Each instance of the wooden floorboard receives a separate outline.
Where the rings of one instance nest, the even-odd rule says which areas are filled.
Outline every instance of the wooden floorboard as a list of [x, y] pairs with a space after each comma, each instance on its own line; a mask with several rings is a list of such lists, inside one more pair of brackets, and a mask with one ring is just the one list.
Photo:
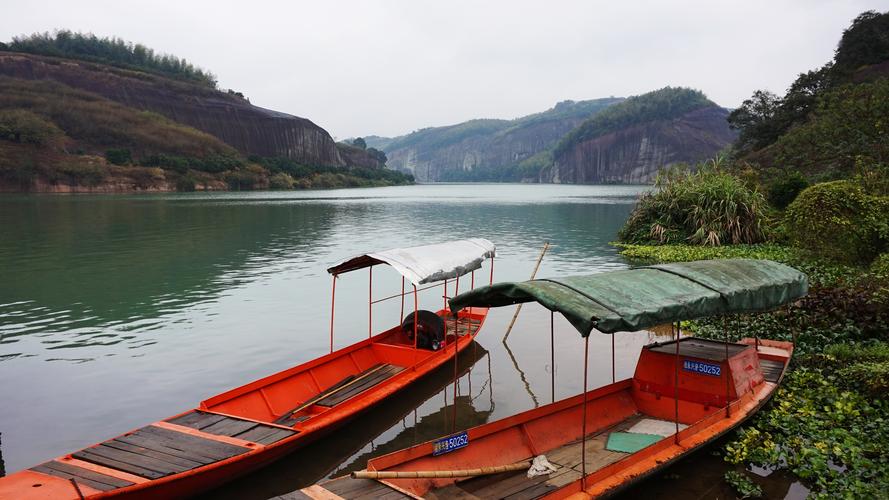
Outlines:
[[230, 437], [240, 433], [245, 432], [258, 426], [259, 424], [251, 421], [232, 419], [234, 418], [227, 418], [202, 429], [202, 432]]
[[59, 477], [66, 479], [73, 479], [77, 482], [86, 486], [102, 491], [109, 491], [115, 489], [132, 485], [134, 483], [95, 472], [65, 463], [55, 461], [51, 461], [31, 468], [30, 470]]
[[82, 460], [125, 472], [150, 479], [158, 479], [169, 474], [167, 474], [126, 463], [95, 453], [88, 449], [84, 449], [72, 454], [73, 457]]
[[224, 443], [150, 425], [136, 431], [136, 434], [143, 435], [147, 437], [155, 437], [161, 442], [168, 446], [184, 450], [193, 450], [209, 457], [221, 460], [250, 451], [250, 448]]
[[226, 416], [198, 411], [194, 411], [179, 417], [168, 420], [168, 422], [196, 429], [201, 430], [220, 421], [225, 420]]
[[447, 498], [461, 490], [466, 494], [465, 498], [509, 498], [513, 500], [528, 500], [538, 498], [575, 481], [581, 477], [581, 451], [585, 447], [586, 469], [588, 474], [630, 455], [626, 453], [616, 452], [605, 449], [608, 435], [612, 432], [623, 431], [629, 428], [642, 419], [643, 415], [634, 415], [607, 429], [593, 436], [588, 437], [584, 446], [579, 440], [549, 451], [545, 453], [547, 460], [558, 469], [551, 474], [528, 479], [525, 471], [509, 472], [462, 480], [453, 485], [432, 492], [435, 498]]
[[166, 453], [153, 450], [143, 447], [115, 440], [111, 440], [103, 443], [103, 445], [110, 447], [137, 453], [191, 469], [199, 467], [206, 464], [193, 460], [184, 458]]
[[196, 462], [205, 465], [215, 462], [217, 459], [200, 454], [192, 450], [184, 450], [174, 447], [172, 447], [153, 438], [147, 438], [141, 435], [131, 434], [132, 435], [118, 437], [113, 440], [132, 445], [143, 447], [147, 449], [181, 458]]
[[330, 395], [316, 402], [317, 405], [331, 407], [336, 405], [367, 390], [400, 372], [404, 368], [394, 365], [387, 365], [387, 366], [359, 381], [352, 386], [350, 386], [340, 391]]
[[775, 383], [778, 381], [784, 368], [784, 362], [760, 359], [760, 366], [765, 380]]

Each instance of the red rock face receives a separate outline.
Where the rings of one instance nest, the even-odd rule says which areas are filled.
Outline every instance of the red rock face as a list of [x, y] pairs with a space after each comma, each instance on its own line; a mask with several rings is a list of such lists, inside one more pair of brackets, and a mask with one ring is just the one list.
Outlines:
[[245, 99], [199, 85], [93, 63], [15, 53], [0, 53], [0, 75], [23, 79], [51, 79], [77, 89], [88, 91], [133, 108], [155, 112], [178, 122], [211, 134], [243, 153], [269, 157], [286, 157], [305, 164], [333, 166], [352, 165], [340, 155], [334, 141], [327, 131], [307, 119], [254, 106]]
[[541, 173], [541, 182], [598, 184], [603, 183], [651, 183], [660, 169], [678, 163], [695, 163], [712, 157], [735, 140], [736, 134], [730, 129], [726, 120], [728, 112], [716, 105], [695, 110], [673, 120], [656, 121], [627, 128], [578, 143], [575, 147], [555, 159], [555, 165]]

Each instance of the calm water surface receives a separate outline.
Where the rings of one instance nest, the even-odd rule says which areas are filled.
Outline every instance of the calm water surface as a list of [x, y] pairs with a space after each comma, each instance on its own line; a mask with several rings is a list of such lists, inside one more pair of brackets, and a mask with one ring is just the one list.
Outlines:
[[[495, 280], [527, 280], [544, 241], [554, 243], [538, 273], [541, 277], [596, 272], [627, 266], [611, 245], [643, 186], [433, 185], [328, 191], [101, 196], [0, 196], [0, 412], [3, 462], [10, 473], [190, 408], [211, 395], [324, 354], [328, 348], [330, 278], [324, 269], [338, 260], [371, 250], [483, 236], [498, 244]], [[470, 355], [461, 360], [458, 398], [453, 402], [452, 368], [436, 373], [339, 432], [264, 470], [240, 480], [212, 497], [264, 498], [285, 493], [327, 477], [363, 467], [367, 459], [452, 431], [452, 406], [457, 404], [457, 428], [478, 425], [578, 393], [582, 387], [582, 343], [574, 328], [557, 316], [554, 368], [549, 359], [549, 312], [538, 305], [526, 305], [506, 345], [500, 342], [514, 308], [493, 309]], [[343, 275], [337, 288], [336, 345], [341, 347], [367, 336], [367, 272]], [[688, 463], [712, 465], [710, 475], [673, 473], [642, 485], [647, 496], [725, 496], [712, 486], [725, 470], [720, 459], [705, 455]], [[617, 379], [631, 377], [640, 348], [656, 337], [647, 332], [617, 336]], [[590, 388], [611, 383], [610, 337], [592, 336]], [[373, 295], [380, 297], [400, 292], [401, 278], [392, 268], [376, 267]], [[399, 323], [400, 303], [391, 300], [374, 306], [374, 332]], [[442, 302], [441, 287], [421, 294], [421, 308], [436, 309]]]

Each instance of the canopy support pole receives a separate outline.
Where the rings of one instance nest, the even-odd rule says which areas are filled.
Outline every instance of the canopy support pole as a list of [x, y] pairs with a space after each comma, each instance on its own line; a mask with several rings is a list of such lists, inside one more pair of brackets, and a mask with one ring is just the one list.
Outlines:
[[448, 305], [447, 303], [448, 293], [448, 281], [446, 278], [443, 285], [444, 289], [443, 298], [443, 309], [447, 309]]
[[[458, 343], [459, 313], [454, 313], [454, 383], [453, 406], [453, 417], [452, 432], [456, 432], [457, 408], [456, 402], [458, 390]], [[457, 276], [455, 284], [455, 297], [459, 292], [459, 276]]]
[[404, 317], [404, 308], [405, 298], [404, 300], [405, 292], [405, 279], [403, 275], [402, 277], [401, 282], [401, 310], [399, 318], [401, 321]]
[[490, 274], [489, 285], [493, 285], [494, 264], [495, 257], [492, 254], [491, 259], [491, 265]]
[[581, 484], [582, 490], [585, 489], [586, 473], [585, 458], [585, 452], [587, 420], [587, 399], [588, 377], [588, 358], [589, 336], [585, 337], [584, 354], [583, 396], [582, 427], [582, 450], [581, 457], [582, 473]]
[[[680, 358], [679, 339], [680, 329], [679, 322], [676, 322], [675, 327], [675, 368], [674, 391], [675, 426], [675, 444], [679, 445], [679, 368]], [[671, 324], [671, 330], [672, 328], [672, 322]]]
[[369, 292], [368, 315], [368, 338], [370, 339], [372, 336], [372, 302], [373, 304], [372, 295], [372, 287], [373, 279], [372, 274], [373, 266], [369, 266]]
[[[474, 281], [474, 275], [475, 271], [473, 270], [471, 273], [471, 290], [475, 288]], [[473, 308], [471, 307], [470, 306], [469, 311], [470, 317], [473, 313]]]
[[723, 344], [725, 344], [725, 418], [731, 418], [732, 414], [731, 397], [731, 386], [729, 382], [729, 373], [732, 373], [728, 366], [728, 329], [726, 326], [726, 320], [723, 318], [722, 323], [724, 333], [723, 336]]
[[337, 275], [335, 274], [333, 275], [332, 290], [331, 307], [330, 330], [330, 352], [333, 353], [334, 337], [334, 324], [335, 302], [335, 297], [336, 283]]
[[551, 386], [552, 402], [555, 403], [555, 365], [554, 342], [554, 313], [555, 312], [551, 311]]
[[612, 377], [612, 383], [616, 383], [616, 378], [615, 355], [615, 335], [613, 332], [611, 335], [611, 343]]
[[413, 285], [414, 305], [413, 327], [414, 331], [414, 350], [418, 349], [417, 348], [418, 338], [418, 323], [417, 319], [418, 311], [418, 298], [417, 289], [416, 285]]

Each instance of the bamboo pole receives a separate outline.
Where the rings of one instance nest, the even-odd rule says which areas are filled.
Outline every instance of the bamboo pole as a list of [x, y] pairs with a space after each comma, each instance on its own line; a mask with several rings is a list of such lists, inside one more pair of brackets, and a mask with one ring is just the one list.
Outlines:
[[[549, 241], [545, 242], [545, 243], [537, 261], [534, 269], [531, 275], [530, 279], [534, 279], [538, 271], [543, 258], [549, 247]], [[508, 327], [502, 340], [505, 343], [511, 331], [522, 308], [522, 304], [518, 304], [517, 308], [511, 321]]]
[[484, 467], [474, 469], [431, 471], [356, 471], [351, 473], [351, 477], [355, 479], [408, 479], [431, 478], [448, 478], [471, 477], [494, 474], [511, 471], [526, 470], [531, 466], [531, 461], [526, 461], [507, 465]]

